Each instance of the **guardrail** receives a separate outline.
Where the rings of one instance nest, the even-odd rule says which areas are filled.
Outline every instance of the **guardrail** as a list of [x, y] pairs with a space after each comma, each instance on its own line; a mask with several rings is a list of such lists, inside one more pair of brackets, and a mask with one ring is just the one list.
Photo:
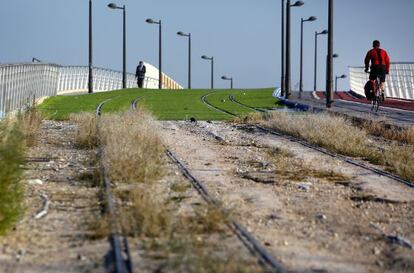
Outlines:
[[[0, 64], [0, 118], [4, 117], [6, 113], [18, 110], [31, 105], [40, 98], [52, 96], [67, 92], [83, 92], [88, 90], [88, 75], [89, 71], [87, 66], [61, 66], [56, 64], [38, 63], [25, 63], [21, 64]], [[101, 68], [93, 68], [93, 84], [94, 92], [99, 92], [122, 89], [122, 72], [114, 70]], [[148, 77], [144, 78], [144, 88], [154, 89], [158, 88], [158, 79], [150, 75], [158, 75], [156, 68], [149, 64], [146, 64], [149, 69]], [[163, 88], [172, 89], [183, 89], [180, 85], [167, 75], [163, 74]], [[127, 73], [127, 88], [137, 87], [137, 82], [133, 73]]]
[[[385, 95], [388, 97], [411, 100], [414, 100], [414, 63], [408, 62], [399, 62], [397, 63], [391, 63], [390, 73], [386, 79], [386, 88]], [[364, 86], [367, 81], [370, 75], [364, 72], [364, 67], [360, 66], [361, 67], [349, 67], [350, 77], [350, 84], [351, 90], [361, 95], [365, 96], [364, 91]]]

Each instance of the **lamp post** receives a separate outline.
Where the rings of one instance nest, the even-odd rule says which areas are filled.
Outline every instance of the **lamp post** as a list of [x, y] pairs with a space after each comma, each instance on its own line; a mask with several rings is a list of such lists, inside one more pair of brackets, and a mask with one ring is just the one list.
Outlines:
[[287, 0], [286, 7], [286, 58], [285, 79], [285, 97], [288, 98], [290, 94], [291, 74], [290, 76], [291, 68], [291, 53], [290, 44], [291, 40], [290, 13], [290, 8], [293, 7], [299, 7], [305, 4], [301, 1], [296, 1], [292, 6], [290, 0]]
[[88, 85], [88, 93], [93, 93], [93, 53], [92, 26], [92, 0], [89, 0], [89, 62]]
[[162, 76], [162, 24], [161, 20], [155, 21], [157, 20], [150, 19], [146, 19], [146, 22], [150, 24], [158, 24], [159, 26], [159, 89], [162, 89], [162, 81], [163, 83]]
[[210, 60], [211, 62], [211, 89], [214, 89], [214, 57], [209, 57], [205, 55], [201, 56], [201, 58], [205, 60]]
[[285, 89], [285, 42], [285, 0], [281, 0], [281, 96], [284, 97]]
[[310, 22], [315, 21], [318, 19], [314, 16], [311, 16], [307, 19], [301, 18], [301, 28], [300, 53], [300, 76], [299, 95], [299, 99], [303, 90], [303, 28], [304, 22]]
[[337, 92], [337, 80], [339, 79], [343, 79], [347, 77], [345, 74], [340, 75], [342, 76], [335, 76], [335, 92]]
[[328, 30], [324, 30], [320, 32], [315, 31], [315, 46], [314, 63], [314, 90], [316, 93], [317, 89], [317, 51], [318, 48], [317, 43], [317, 39], [319, 35], [324, 35], [328, 34]]
[[124, 4], [122, 7], [118, 6], [114, 3], [110, 3], [109, 5], [108, 3], [108, 7], [112, 9], [118, 9], [123, 10], [123, 76], [122, 85], [123, 89], [126, 89], [127, 87], [126, 72], [126, 8]]
[[222, 76], [221, 79], [224, 80], [229, 80], [231, 83], [230, 88], [233, 89], [233, 77]]
[[334, 2], [333, 0], [329, 0], [328, 11], [328, 42], [327, 63], [327, 68], [326, 89], [326, 107], [329, 108], [332, 106], [333, 100], [332, 88], [333, 78], [333, 10], [334, 12], [333, 6]]
[[191, 33], [186, 34], [181, 31], [177, 32], [177, 35], [185, 37], [188, 37], [188, 89], [191, 89]]

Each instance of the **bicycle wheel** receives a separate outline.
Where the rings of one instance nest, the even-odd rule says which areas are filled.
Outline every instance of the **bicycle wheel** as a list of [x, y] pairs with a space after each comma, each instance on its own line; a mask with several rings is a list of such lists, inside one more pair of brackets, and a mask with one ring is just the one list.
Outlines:
[[379, 108], [379, 100], [380, 100], [379, 96], [375, 96], [372, 101], [372, 106], [371, 111], [377, 112]]

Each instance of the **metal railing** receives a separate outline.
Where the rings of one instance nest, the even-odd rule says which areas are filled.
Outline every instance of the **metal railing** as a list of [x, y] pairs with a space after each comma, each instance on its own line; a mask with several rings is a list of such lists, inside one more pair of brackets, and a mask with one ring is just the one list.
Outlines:
[[[385, 93], [387, 97], [397, 98], [401, 99], [414, 100], [414, 63], [408, 62], [400, 62], [396, 63], [391, 63], [390, 73], [386, 79], [386, 89]], [[364, 86], [367, 81], [370, 75], [364, 72], [364, 67], [349, 67], [350, 75], [350, 84], [351, 90], [361, 95], [365, 96], [364, 91]]]
[[[88, 90], [88, 78], [89, 68], [86, 66], [62, 66], [60, 69], [59, 82], [57, 90], [58, 94], [63, 92], [84, 91]], [[114, 70], [101, 68], [93, 68], [93, 86], [94, 92], [99, 92], [122, 89], [122, 72]], [[144, 81], [144, 88], [158, 88], [158, 79], [150, 77], [146, 77]], [[127, 73], [127, 88], [132, 88], [137, 87], [137, 81], [134, 74], [130, 73]]]
[[0, 65], [0, 118], [8, 112], [20, 109], [26, 105], [32, 103], [36, 99], [43, 97], [56, 95], [59, 75], [60, 66], [53, 64], [10, 64], [6, 65]]
[[[25, 63], [21, 64], [0, 64], [0, 118], [5, 116], [6, 113], [18, 110], [30, 105], [41, 98], [52, 96], [62, 93], [69, 92], [84, 92], [88, 90], [88, 75], [89, 71], [87, 66], [61, 66], [56, 64], [36, 63]], [[93, 82], [94, 92], [99, 92], [122, 89], [122, 72], [108, 69], [98, 68], [93, 68]], [[163, 74], [164, 80], [163, 88], [172, 89], [181, 89], [181, 86], [167, 75]], [[144, 81], [144, 87], [151, 89], [158, 88], [158, 78], [147, 76]], [[133, 73], [127, 73], [127, 88], [137, 87], [137, 82]]]

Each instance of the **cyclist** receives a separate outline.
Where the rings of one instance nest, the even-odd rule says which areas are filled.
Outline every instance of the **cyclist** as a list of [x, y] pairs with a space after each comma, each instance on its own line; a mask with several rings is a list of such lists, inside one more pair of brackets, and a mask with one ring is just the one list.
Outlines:
[[380, 48], [380, 41], [374, 39], [373, 44], [373, 48], [367, 54], [365, 58], [365, 72], [368, 73], [369, 65], [371, 61], [371, 69], [369, 79], [374, 81], [378, 77], [380, 80], [381, 97], [384, 102], [385, 96], [384, 97], [385, 86], [385, 82], [386, 74], [389, 74], [390, 66], [390, 59], [386, 51]]

